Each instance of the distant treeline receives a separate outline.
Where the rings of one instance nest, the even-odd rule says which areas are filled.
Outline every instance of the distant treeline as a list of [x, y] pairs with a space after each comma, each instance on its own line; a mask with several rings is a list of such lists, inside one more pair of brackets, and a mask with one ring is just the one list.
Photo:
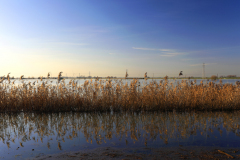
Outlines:
[[225, 76], [220, 76], [220, 78], [236, 78], [238, 76], [234, 75], [229, 75]]

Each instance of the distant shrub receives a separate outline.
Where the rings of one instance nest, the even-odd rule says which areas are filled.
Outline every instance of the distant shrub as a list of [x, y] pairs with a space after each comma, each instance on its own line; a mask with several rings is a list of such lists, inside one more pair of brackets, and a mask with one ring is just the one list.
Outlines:
[[212, 75], [211, 78], [211, 80], [217, 80], [218, 77], [216, 75]]
[[167, 74], [164, 78], [164, 80], [168, 80], [168, 77]]

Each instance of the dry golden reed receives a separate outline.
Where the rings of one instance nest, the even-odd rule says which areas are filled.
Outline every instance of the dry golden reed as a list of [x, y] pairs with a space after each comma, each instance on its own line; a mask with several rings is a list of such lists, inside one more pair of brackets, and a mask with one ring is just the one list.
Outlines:
[[[166, 75], [164, 82], [163, 80], [159, 82], [153, 81], [148, 84], [144, 84], [139, 85], [139, 80], [132, 80], [129, 85], [121, 80], [102, 80], [96, 81], [90, 80], [86, 80], [83, 85], [79, 86], [76, 81], [72, 80], [66, 85], [64, 78], [56, 85], [49, 81], [22, 83], [23, 84], [15, 87], [14, 82], [10, 83], [0, 83], [0, 112], [14, 112], [23, 111], [30, 112], [34, 111], [47, 112], [74, 111], [83, 111], [87, 112], [94, 111], [155, 111], [159, 110], [166, 111], [179, 110], [177, 111], [196, 110], [235, 110], [240, 109], [240, 84], [222, 84], [222, 82], [217, 84], [213, 82], [203, 83], [202, 81], [198, 86], [195, 81], [183, 80], [177, 84], [169, 83]], [[61, 73], [60, 71], [58, 81], [61, 77]]]

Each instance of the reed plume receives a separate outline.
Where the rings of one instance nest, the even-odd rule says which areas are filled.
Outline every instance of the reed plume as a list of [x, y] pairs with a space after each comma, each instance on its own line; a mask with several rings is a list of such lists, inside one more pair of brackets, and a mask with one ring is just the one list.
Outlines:
[[182, 72], [184, 71], [180, 71], [179, 76], [179, 77], [184, 74]]
[[59, 83], [63, 72], [59, 72], [58, 79], [58, 81]]
[[9, 76], [10, 73], [7, 74], [7, 79], [11, 78]]
[[47, 77], [49, 80], [50, 74], [50, 73], [48, 73]]
[[126, 71], [125, 78], [126, 80], [128, 76], [128, 72]]
[[147, 72], [145, 72], [144, 77], [145, 80], [147, 80]]

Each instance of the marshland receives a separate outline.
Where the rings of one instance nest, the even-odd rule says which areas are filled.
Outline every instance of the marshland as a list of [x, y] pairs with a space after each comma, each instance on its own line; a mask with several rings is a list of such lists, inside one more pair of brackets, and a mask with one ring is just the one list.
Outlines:
[[[239, 135], [240, 84], [237, 80], [214, 80], [168, 79], [168, 77], [161, 79], [121, 79], [92, 79], [82, 80], [61, 78], [61, 72], [57, 80], [48, 78], [44, 79], [11, 79], [8, 77], [5, 79], [1, 79], [0, 88], [0, 122], [1, 158], [6, 159], [12, 159], [14, 154], [16, 159], [35, 158], [40, 158], [49, 154], [67, 153], [68, 158], [72, 158], [86, 154], [78, 151], [86, 152], [92, 149], [104, 148], [108, 147], [117, 149], [118, 151], [124, 148], [129, 148], [125, 153], [133, 154], [140, 153], [144, 154], [150, 152], [155, 155], [154, 149], [163, 148], [196, 146], [205, 147], [214, 147], [219, 149], [223, 152], [229, 152], [229, 149], [234, 149], [235, 153], [230, 155], [238, 156], [239, 143], [234, 143], [240, 140]], [[78, 153], [73, 155], [69, 153], [74, 151]]]
[[240, 8], [240, 1], [214, 0], [180, 0], [70, 0], [0, 0], [0, 156], [0, 160], [27, 159], [43, 160], [52, 159], [62, 160], [71, 159], [95, 160], [170, 159], [240, 159], [240, 71], [240, 43]]
[[80, 82], [77, 80], [66, 80], [61, 78], [61, 71], [59, 74], [58, 80], [42, 79], [34, 81], [20, 78], [17, 82], [7, 77], [9, 79], [2, 79], [0, 85], [0, 112], [17, 112], [21, 111], [28, 112], [63, 112], [67, 111], [90, 112], [96, 112], [115, 111], [113, 112], [126, 111], [136, 112], [143, 111], [182, 111], [205, 110], [211, 111], [216, 110], [236, 110], [240, 109], [240, 84], [237, 80], [236, 83], [223, 83], [223, 80], [215, 81], [209, 81], [203, 80], [199, 82], [190, 79], [184, 80], [168, 80], [167, 78], [160, 80], [154, 80], [148, 79], [142, 80], [134, 79], [130, 80], [108, 79], [104, 80], [95, 79], [87, 80]]

